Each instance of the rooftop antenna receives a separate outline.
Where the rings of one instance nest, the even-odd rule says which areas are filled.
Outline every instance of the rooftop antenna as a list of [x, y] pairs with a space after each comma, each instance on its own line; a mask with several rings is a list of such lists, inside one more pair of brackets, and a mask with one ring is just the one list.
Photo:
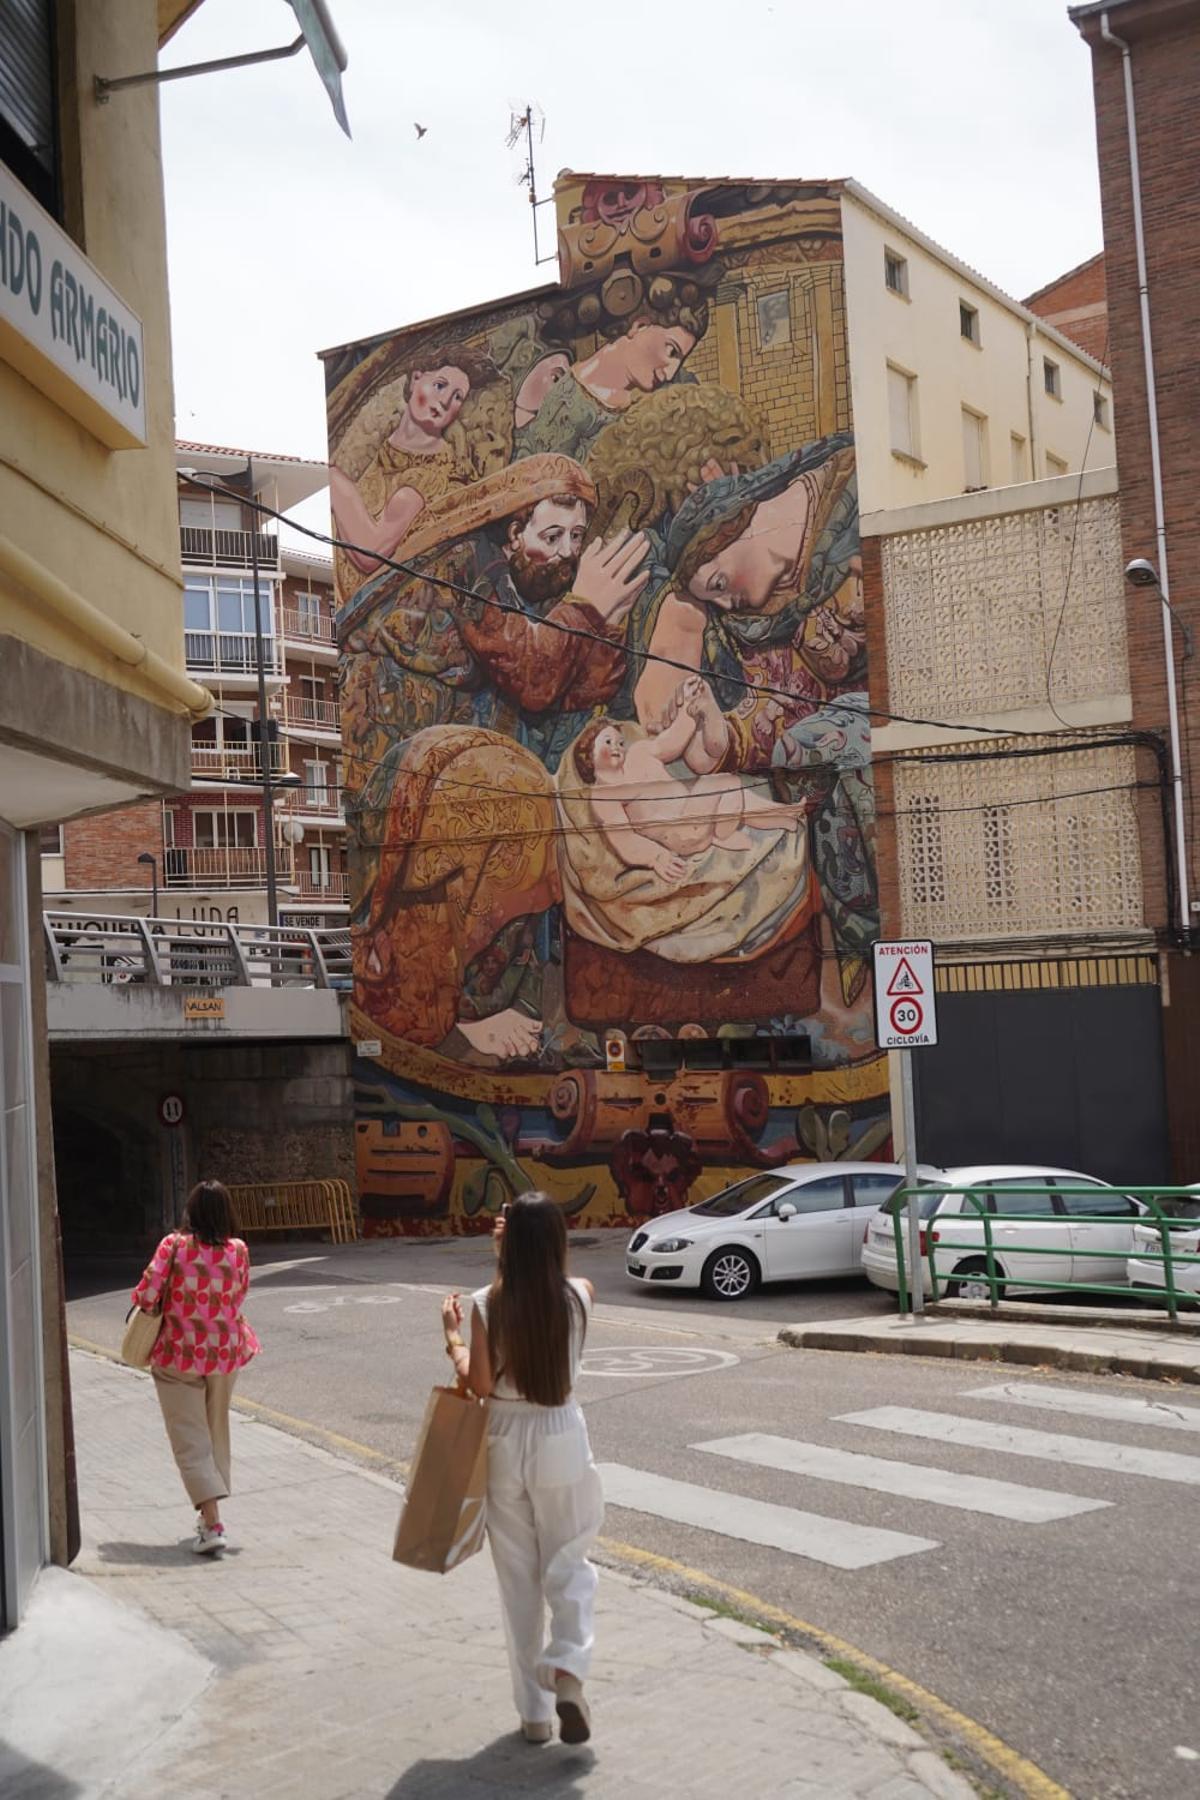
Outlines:
[[538, 144], [544, 140], [545, 116], [540, 106], [533, 102], [526, 102], [523, 107], [510, 101], [510, 124], [505, 143], [509, 149], [515, 148], [523, 137], [525, 142], [525, 163], [517, 178], [518, 185], [527, 185], [533, 228], [535, 266], [555, 260], [556, 252], [546, 256], [540, 254], [537, 213], [539, 208], [553, 202], [537, 198], [534, 137], [536, 131]]

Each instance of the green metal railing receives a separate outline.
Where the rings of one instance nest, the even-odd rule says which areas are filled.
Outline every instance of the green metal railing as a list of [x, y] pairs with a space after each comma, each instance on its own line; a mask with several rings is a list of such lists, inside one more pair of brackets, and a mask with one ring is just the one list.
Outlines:
[[[938, 1271], [938, 1254], [953, 1252], [956, 1264], [964, 1252], [983, 1258], [986, 1268], [969, 1270], [969, 1279], [987, 1284], [993, 1312], [1005, 1286], [1126, 1296], [1135, 1291], [1129, 1284], [1052, 1280], [1011, 1269], [998, 1269], [993, 1233], [994, 1225], [1030, 1225], [1043, 1217], [1067, 1226], [1093, 1224], [1114, 1225], [1128, 1220], [1128, 1215], [1046, 1213], [1042, 1215], [990, 1211], [987, 1202], [1020, 1195], [1051, 1199], [1055, 1196], [1079, 1195], [1095, 1198], [1095, 1185], [1006, 1185], [1002, 1188], [900, 1188], [880, 1209], [892, 1216], [901, 1314], [911, 1312], [905, 1238], [909, 1198], [927, 1198], [931, 1192], [959, 1195], [973, 1207], [983, 1228], [983, 1242], [955, 1240], [945, 1234], [968, 1217], [965, 1210], [922, 1218], [919, 1226], [929, 1268], [931, 1300], [940, 1299], [940, 1286], [964, 1280], [962, 1268]], [[1200, 1228], [1200, 1218], [1163, 1210], [1162, 1201], [1185, 1200], [1195, 1207], [1199, 1198], [1196, 1190], [1182, 1187], [1123, 1187], [1115, 1191], [1141, 1202], [1148, 1210], [1131, 1222], [1158, 1230], [1161, 1249], [1081, 1249], [1080, 1256], [1126, 1262], [1131, 1255], [1163, 1265], [1166, 1306], [1171, 1322], [1177, 1322], [1179, 1306], [1200, 1306], [1200, 1290], [1178, 1289], [1175, 1274], [1180, 1265], [1200, 1265], [1200, 1255], [1171, 1248], [1171, 1225]], [[1054, 1255], [1047, 1245], [1004, 1241], [1003, 1258]]]

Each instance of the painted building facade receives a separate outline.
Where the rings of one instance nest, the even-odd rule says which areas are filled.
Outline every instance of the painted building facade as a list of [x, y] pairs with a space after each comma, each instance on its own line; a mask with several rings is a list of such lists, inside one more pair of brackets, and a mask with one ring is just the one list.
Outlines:
[[326, 353], [333, 515], [346, 549], [337, 554], [344, 774], [354, 935], [358, 1174], [366, 1230], [378, 1233], [483, 1230], [512, 1191], [542, 1186], [581, 1224], [631, 1223], [790, 1157], [885, 1154], [890, 1136], [887, 1069], [872, 1040], [870, 950], [879, 926], [840, 190], [829, 186], [563, 178], [558, 185], [560, 283], [502, 303]]

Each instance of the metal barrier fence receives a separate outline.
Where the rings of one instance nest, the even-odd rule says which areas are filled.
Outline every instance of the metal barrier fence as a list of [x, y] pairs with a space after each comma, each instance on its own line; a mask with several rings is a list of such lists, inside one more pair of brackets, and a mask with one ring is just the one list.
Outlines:
[[42, 914], [48, 979], [56, 983], [143, 984], [180, 987], [249, 986], [273, 987], [350, 988], [352, 981], [350, 929], [344, 928], [311, 929], [286, 925], [275, 927], [218, 922], [204, 923], [120, 915], [85, 915], [51, 910]]
[[357, 1213], [349, 1185], [343, 1180], [331, 1179], [232, 1186], [229, 1190], [239, 1234], [313, 1229], [328, 1230], [334, 1244], [353, 1242], [359, 1237]]
[[[957, 1289], [968, 1272], [971, 1283], [987, 1287], [993, 1312], [1008, 1287], [1124, 1296], [1144, 1291], [1124, 1283], [1047, 1279], [1013, 1267], [1006, 1260], [1013, 1257], [1046, 1257], [1053, 1252], [1047, 1242], [1021, 1244], [1006, 1240], [998, 1252], [993, 1235], [994, 1226], [1032, 1226], [1049, 1219], [1060, 1222], [1065, 1233], [1075, 1226], [1129, 1224], [1131, 1244], [1123, 1249], [1087, 1246], [1078, 1253], [1087, 1259], [1127, 1262], [1132, 1258], [1162, 1266], [1165, 1303], [1171, 1322], [1177, 1322], [1179, 1306], [1200, 1306], [1200, 1285], [1181, 1289], [1176, 1278], [1181, 1265], [1200, 1265], [1200, 1254], [1171, 1248], [1171, 1230], [1200, 1229], [1200, 1217], [1164, 1211], [1162, 1201], [1185, 1201], [1196, 1207], [1200, 1199], [1197, 1189], [1182, 1187], [1134, 1187], [1104, 1190], [1140, 1203], [1144, 1211], [1137, 1214], [1054, 1212], [1053, 1199], [1080, 1195], [1097, 1203], [1097, 1185], [1005, 1183], [1003, 1187], [958, 1188], [926, 1185], [899, 1189], [880, 1209], [892, 1216], [901, 1314], [910, 1312], [905, 1228], [909, 1198], [954, 1195], [970, 1205], [975, 1217], [963, 1210], [941, 1213], [935, 1211], [921, 1221], [918, 1250], [929, 1266], [929, 1297], [936, 1303], [943, 1287]], [[1019, 1195], [1038, 1197], [1050, 1203], [1040, 1214], [993, 1210], [998, 1200]], [[1133, 1247], [1132, 1230], [1137, 1224], [1159, 1233], [1160, 1248]], [[946, 1235], [976, 1222], [982, 1225], [982, 1240]], [[951, 1255], [951, 1266], [938, 1268], [938, 1258]], [[964, 1253], [972, 1268], [964, 1269]]]

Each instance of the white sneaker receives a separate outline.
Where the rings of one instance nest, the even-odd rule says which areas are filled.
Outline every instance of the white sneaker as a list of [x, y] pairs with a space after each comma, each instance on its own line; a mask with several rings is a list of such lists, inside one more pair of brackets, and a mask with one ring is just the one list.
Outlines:
[[198, 1555], [210, 1555], [224, 1550], [228, 1544], [223, 1525], [210, 1528], [200, 1522], [197, 1527], [197, 1533], [192, 1545], [193, 1552]]

